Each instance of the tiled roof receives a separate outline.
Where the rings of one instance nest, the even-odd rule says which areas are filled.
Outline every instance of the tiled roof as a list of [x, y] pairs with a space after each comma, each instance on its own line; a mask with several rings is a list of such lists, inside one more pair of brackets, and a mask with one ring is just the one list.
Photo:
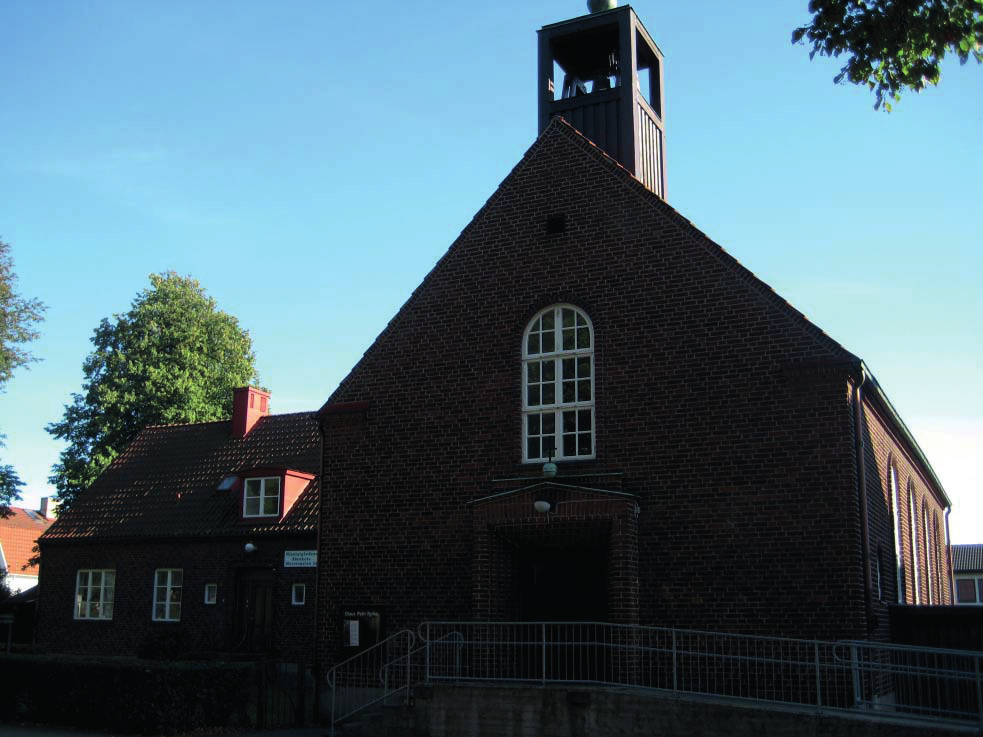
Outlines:
[[957, 545], [955, 544], [951, 546], [953, 563], [953, 573], [983, 571], [983, 544], [965, 544]]
[[312, 532], [316, 530], [318, 483], [316, 479], [305, 489], [281, 522], [261, 524], [240, 522], [241, 495], [236, 491], [217, 491], [223, 476], [260, 468], [286, 468], [317, 475], [319, 468], [319, 437], [314, 412], [264, 416], [244, 438], [231, 438], [231, 421], [169, 426], [154, 426], [144, 429], [112, 465], [62, 513], [43, 540], [107, 538], [209, 536], [230, 534], [261, 535], [288, 532]]
[[30, 558], [34, 555], [32, 551], [38, 537], [53, 523], [41, 515], [36, 511], [10, 506], [10, 516], [0, 519], [0, 542], [9, 574], [37, 575], [37, 566], [28, 566]]

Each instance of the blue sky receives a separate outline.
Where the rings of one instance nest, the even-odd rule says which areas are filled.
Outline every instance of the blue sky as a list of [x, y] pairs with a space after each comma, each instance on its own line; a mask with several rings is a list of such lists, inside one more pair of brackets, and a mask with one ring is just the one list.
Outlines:
[[[0, 431], [8, 436], [3, 456], [28, 484], [25, 503], [35, 505], [62, 446], [43, 432], [81, 387], [81, 366], [100, 318], [126, 310], [151, 273], [169, 270], [192, 275], [252, 334], [262, 383], [272, 390], [274, 412], [314, 409], [326, 398], [536, 137], [536, 29], [584, 13], [586, 4], [573, 0], [479, 3], [191, 2], [37, 0], [29, 3], [0, 3], [0, 134], [0, 238], [11, 244], [21, 293], [41, 299], [50, 307], [34, 352], [42, 361], [17, 373], [0, 399]], [[946, 64], [940, 88], [905, 97], [892, 114], [876, 113], [865, 90], [831, 84], [839, 65], [790, 44], [791, 30], [808, 19], [807, 2], [638, 1], [633, 6], [665, 54], [668, 202], [844, 346], [865, 359], [926, 452], [954, 503], [951, 526], [954, 542], [983, 542], [983, 491], [974, 465], [983, 447], [981, 244], [980, 210], [983, 163], [983, 67]]]

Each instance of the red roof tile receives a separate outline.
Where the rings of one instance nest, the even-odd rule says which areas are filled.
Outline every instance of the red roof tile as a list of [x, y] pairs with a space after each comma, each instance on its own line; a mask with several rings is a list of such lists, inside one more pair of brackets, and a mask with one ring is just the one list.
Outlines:
[[264, 416], [245, 438], [231, 438], [231, 421], [185, 425], [146, 427], [116, 460], [58, 519], [45, 535], [44, 542], [67, 539], [209, 536], [228, 534], [259, 535], [288, 532], [312, 532], [316, 530], [318, 482], [313, 479], [283, 519], [276, 523], [242, 524], [240, 520], [240, 492], [216, 490], [224, 476], [259, 468], [285, 468], [315, 474], [319, 471], [319, 435], [314, 412]]
[[37, 566], [29, 566], [29, 559], [35, 555], [33, 549], [37, 539], [53, 522], [41, 516], [37, 511], [10, 506], [10, 516], [0, 519], [0, 543], [9, 574], [18, 574], [37, 575]]

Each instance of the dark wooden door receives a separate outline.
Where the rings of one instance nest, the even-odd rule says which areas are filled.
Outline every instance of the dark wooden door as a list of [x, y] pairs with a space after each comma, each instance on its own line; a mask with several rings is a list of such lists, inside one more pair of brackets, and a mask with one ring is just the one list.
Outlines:
[[237, 577], [235, 649], [250, 652], [267, 652], [273, 647], [273, 599], [274, 577], [273, 570], [246, 570], [240, 572]]

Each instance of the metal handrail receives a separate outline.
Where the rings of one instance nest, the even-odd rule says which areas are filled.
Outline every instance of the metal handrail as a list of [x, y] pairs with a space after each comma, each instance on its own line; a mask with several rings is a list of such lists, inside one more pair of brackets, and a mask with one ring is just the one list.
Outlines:
[[[423, 622], [417, 630], [426, 652], [426, 677], [428, 681], [497, 681], [615, 685], [812, 706], [819, 710], [844, 709], [909, 718], [983, 723], [983, 653], [856, 641], [831, 642], [592, 622], [457, 622]], [[454, 663], [445, 662], [449, 652], [442, 644], [450, 636], [455, 640]]]
[[[417, 638], [411, 629], [403, 629], [330, 668], [325, 675], [326, 682], [331, 692], [331, 734], [335, 735], [335, 724], [376, 704], [384, 702], [393, 695], [409, 689], [412, 684], [410, 675], [411, 655]], [[397, 678], [392, 686], [389, 677], [391, 666], [403, 659], [407, 659], [405, 680], [401, 681]], [[347, 689], [345, 705], [339, 708], [339, 689]], [[393, 658], [389, 653], [390, 649], [398, 643], [400, 654]], [[341, 683], [339, 677], [343, 674], [348, 675], [347, 683]], [[377, 681], [379, 686], [373, 686]]]

